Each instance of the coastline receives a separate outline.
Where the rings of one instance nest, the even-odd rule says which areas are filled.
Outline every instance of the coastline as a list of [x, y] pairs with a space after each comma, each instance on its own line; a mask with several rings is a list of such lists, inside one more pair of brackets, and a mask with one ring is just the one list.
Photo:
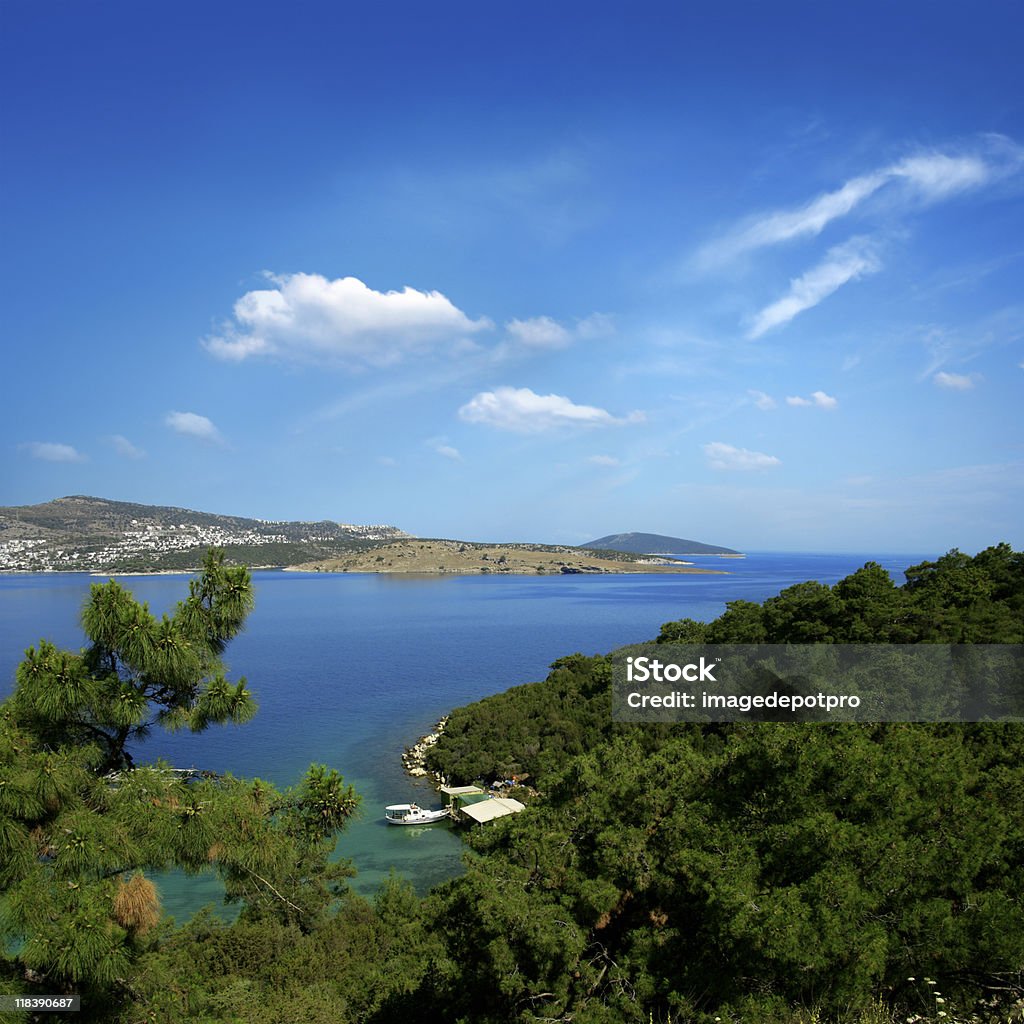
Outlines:
[[379, 546], [364, 552], [353, 552], [334, 558], [317, 560], [286, 567], [286, 571], [426, 575], [554, 575], [645, 574], [695, 574], [706, 575], [727, 574], [725, 570], [702, 568], [677, 560], [648, 555], [615, 557], [612, 553], [591, 553], [583, 549], [566, 546], [547, 546], [509, 543], [504, 544], [410, 539]]
[[571, 575], [640, 575], [649, 574], [698, 575], [731, 575], [725, 570], [716, 570], [685, 567], [673, 568], [665, 566], [638, 563], [636, 568], [620, 568], [570, 569], [565, 572], [526, 568], [504, 569], [498, 572], [489, 572], [485, 569], [440, 567], [421, 569], [410, 569], [401, 567], [371, 568], [327, 568], [314, 564], [282, 567], [281, 571], [290, 572], [361, 575], [399, 575], [414, 576], [437, 575], [525, 575], [548, 576]]

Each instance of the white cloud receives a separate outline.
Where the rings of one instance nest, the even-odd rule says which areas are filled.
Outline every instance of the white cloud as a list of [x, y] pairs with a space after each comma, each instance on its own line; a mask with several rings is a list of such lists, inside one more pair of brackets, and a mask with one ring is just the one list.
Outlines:
[[586, 461], [590, 464], [605, 467], [616, 467], [621, 464], [619, 459], [613, 456], [597, 454], [589, 456]]
[[781, 461], [777, 457], [763, 453], [735, 447], [721, 442], [712, 442], [703, 446], [703, 450], [709, 461], [711, 468], [718, 470], [738, 470], [743, 471], [764, 469], [780, 465]]
[[980, 186], [988, 182], [995, 174], [995, 168], [976, 155], [950, 156], [937, 152], [906, 157], [886, 170], [889, 177], [906, 181], [924, 198], [931, 201], [942, 199], [961, 191]]
[[499, 429], [522, 433], [538, 433], [554, 428], [568, 426], [604, 426], [641, 421], [644, 414], [635, 412], [624, 418], [618, 418], [603, 409], [574, 403], [569, 398], [555, 394], [539, 395], [528, 388], [515, 388], [504, 386], [491, 391], [480, 392], [459, 409], [459, 417], [468, 422], [484, 424]]
[[837, 189], [823, 194], [795, 208], [773, 211], [751, 220], [703, 248], [696, 259], [699, 265], [713, 267], [750, 251], [800, 238], [817, 236], [833, 221], [849, 214], [864, 201], [885, 187], [904, 191], [895, 198], [904, 202], [939, 202], [962, 192], [981, 187], [1017, 172], [1024, 163], [1024, 151], [1005, 136], [988, 135], [980, 141], [974, 152], [956, 153], [929, 151], [912, 154], [886, 166], [850, 179]]
[[578, 321], [575, 327], [575, 332], [578, 337], [585, 340], [595, 339], [609, 336], [615, 333], [615, 325], [612, 316], [604, 313], [593, 313]]
[[754, 389], [749, 389], [748, 393], [752, 398], [755, 405], [759, 410], [767, 411], [776, 407], [776, 400], [769, 395], [761, 391]]
[[761, 310], [755, 317], [748, 333], [749, 338], [756, 338], [773, 328], [787, 323], [800, 313], [815, 306], [828, 296], [850, 281], [879, 270], [881, 265], [874, 253], [872, 244], [869, 239], [858, 237], [829, 250], [824, 261], [801, 276], [791, 280], [788, 294]]
[[788, 405], [796, 407], [810, 407], [812, 406], [824, 409], [835, 409], [838, 405], [838, 400], [824, 392], [819, 390], [812, 393], [811, 398], [806, 398], [798, 396], [789, 396], [785, 399]]
[[390, 468], [396, 467], [398, 465], [398, 461], [394, 457], [388, 456], [379, 456], [376, 460], [379, 465]]
[[434, 446], [434, 451], [439, 455], [454, 461], [462, 461], [463, 457], [457, 449], [449, 445], [443, 444], [438, 444]]
[[378, 292], [353, 276], [331, 280], [317, 274], [267, 275], [274, 287], [247, 292], [234, 304], [232, 321], [219, 334], [205, 340], [205, 346], [214, 356], [237, 362], [253, 356], [277, 357], [307, 362], [381, 366], [393, 364], [408, 355], [464, 340], [467, 336], [494, 326], [487, 318], [472, 320], [439, 291], [422, 292], [407, 286], [400, 291]]
[[936, 386], [947, 389], [963, 391], [973, 389], [981, 379], [981, 375], [976, 373], [964, 375], [941, 371], [934, 374], [932, 379]]
[[28, 442], [21, 446], [34, 458], [46, 461], [59, 462], [82, 462], [87, 461], [87, 457], [76, 450], [73, 446], [61, 443], [49, 442]]
[[217, 444], [224, 444], [224, 439], [212, 421], [206, 417], [193, 412], [179, 412], [175, 411], [168, 414], [165, 418], [165, 424], [178, 434]]
[[712, 266], [749, 251], [808, 235], [816, 236], [833, 220], [846, 214], [885, 183], [885, 174], [877, 172], [852, 179], [836, 191], [824, 194], [794, 210], [777, 211], [766, 215], [723, 239], [704, 247], [698, 261], [705, 266]]
[[563, 348], [572, 343], [572, 335], [566, 328], [548, 316], [540, 316], [525, 320], [514, 319], [506, 324], [506, 331], [519, 343], [532, 348]]
[[109, 440], [117, 454], [122, 457], [132, 459], [139, 459], [145, 457], [145, 451], [135, 445], [122, 435], [118, 434], [110, 436]]
[[532, 349], [557, 349], [566, 348], [578, 340], [594, 340], [614, 334], [614, 326], [611, 316], [601, 313], [592, 313], [569, 327], [547, 316], [539, 316], [523, 320], [514, 319], [506, 323], [506, 331], [514, 343]]

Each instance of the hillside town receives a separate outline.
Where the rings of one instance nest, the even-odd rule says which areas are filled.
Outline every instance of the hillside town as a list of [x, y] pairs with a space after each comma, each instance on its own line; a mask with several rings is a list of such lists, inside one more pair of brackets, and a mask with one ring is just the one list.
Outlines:
[[[272, 545], [344, 545], [392, 540], [408, 535], [394, 527], [381, 524], [367, 525], [332, 523], [301, 523], [252, 520], [246, 525], [219, 525], [187, 522], [171, 523], [131, 519], [118, 535], [102, 537], [66, 533], [56, 536], [26, 536], [3, 538], [6, 529], [0, 531], [0, 572], [105, 571], [133, 565], [157, 566], [168, 556], [192, 551], [201, 552], [212, 546], [227, 548], [267, 548]], [[268, 564], [274, 564], [278, 559], [268, 558]]]

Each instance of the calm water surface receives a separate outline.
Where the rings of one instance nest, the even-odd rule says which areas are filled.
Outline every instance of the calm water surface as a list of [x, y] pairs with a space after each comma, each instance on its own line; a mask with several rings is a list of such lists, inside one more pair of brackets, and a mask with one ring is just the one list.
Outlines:
[[[142, 760], [162, 757], [177, 765], [265, 778], [283, 786], [297, 781], [310, 762], [322, 762], [341, 771], [363, 797], [362, 813], [344, 833], [338, 847], [359, 869], [354, 888], [370, 895], [392, 868], [422, 889], [460, 872], [461, 843], [447, 826], [397, 829], [382, 823], [383, 804], [410, 800], [440, 806], [429, 785], [409, 779], [401, 770], [400, 753], [450, 709], [514, 685], [543, 678], [552, 660], [577, 651], [590, 654], [653, 638], [663, 622], [684, 617], [709, 620], [722, 612], [728, 599], [763, 600], [789, 585], [811, 579], [831, 584], [873, 558], [901, 584], [903, 570], [935, 554], [878, 556], [762, 553], [740, 559], [688, 556], [696, 566], [728, 571], [722, 576], [635, 575], [580, 577], [466, 576], [432, 577], [256, 571], [256, 606], [245, 631], [231, 644], [227, 656], [232, 678], [245, 675], [259, 703], [259, 714], [246, 726], [214, 728], [198, 736], [155, 734], [140, 751]], [[0, 575], [0, 699], [12, 690], [15, 669], [26, 647], [43, 638], [77, 649], [84, 641], [77, 618], [93, 578], [85, 574]], [[165, 909], [181, 918], [221, 895], [215, 879], [176, 878], [162, 884]], [[123, 577], [122, 583], [159, 615], [188, 593], [181, 576]]]

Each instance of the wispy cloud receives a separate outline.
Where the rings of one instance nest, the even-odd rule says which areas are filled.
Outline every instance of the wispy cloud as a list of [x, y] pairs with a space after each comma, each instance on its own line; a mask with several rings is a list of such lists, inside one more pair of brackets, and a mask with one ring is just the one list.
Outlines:
[[931, 324], [921, 329], [921, 340], [929, 358], [917, 380], [934, 379], [936, 372], [951, 364], [962, 365], [980, 356], [989, 349], [1016, 345], [1024, 339], [1024, 305], [1014, 304], [995, 310], [979, 320], [953, 327]]
[[798, 396], [787, 396], [786, 403], [791, 406], [798, 407], [815, 407], [830, 410], [834, 409], [838, 407], [838, 400], [824, 392], [819, 390], [812, 393], [809, 398]]
[[1012, 175], [1024, 167], [1024, 150], [1004, 136], [988, 135], [979, 140], [971, 150], [959, 152], [933, 150], [914, 153], [886, 166], [852, 178], [836, 189], [822, 194], [797, 207], [769, 212], [751, 219], [707, 245], [698, 253], [697, 264], [706, 269], [725, 263], [744, 253], [801, 238], [817, 236], [832, 222], [851, 213], [863, 202], [883, 188], [902, 191], [894, 199], [908, 203], [935, 203]]
[[488, 318], [471, 319], [439, 291], [419, 291], [408, 286], [399, 291], [379, 292], [352, 276], [331, 280], [317, 274], [296, 273], [267, 276], [274, 287], [250, 291], [234, 302], [233, 319], [203, 344], [213, 355], [233, 362], [255, 357], [273, 357], [303, 362], [364, 366], [392, 365], [407, 356], [454, 343], [494, 326]]
[[887, 179], [885, 174], [878, 172], [852, 179], [836, 191], [824, 194], [797, 209], [772, 212], [757, 219], [731, 234], [705, 247], [697, 259], [701, 265], [710, 266], [725, 262], [746, 252], [807, 236], [816, 236], [832, 221], [848, 213], [864, 199], [883, 185]]
[[210, 443], [221, 445], [225, 444], [224, 438], [210, 419], [202, 415], [192, 412], [183, 412], [175, 411], [168, 414], [165, 418], [165, 424], [176, 433]]
[[524, 348], [528, 350], [563, 349], [580, 340], [592, 340], [610, 336], [615, 332], [613, 317], [603, 313], [593, 313], [568, 326], [548, 316], [541, 316], [525, 319], [513, 319], [505, 324], [508, 340], [507, 345], [498, 347], [497, 356], [508, 355], [508, 345]]
[[777, 403], [773, 397], [762, 391], [754, 389], [749, 389], [748, 393], [751, 397], [755, 406], [762, 411], [767, 411], [775, 408]]
[[[393, 184], [395, 194], [388, 213], [394, 215], [395, 200], [403, 220], [425, 221], [433, 231], [455, 232], [467, 240], [490, 235], [494, 225], [512, 226], [535, 244], [561, 246], [601, 214], [591, 189], [591, 158], [584, 148], [562, 146], [557, 150], [516, 160], [505, 153], [500, 161], [480, 164], [461, 164], [458, 172], [433, 174], [421, 167], [401, 174]], [[387, 195], [387, 183], [374, 182], [375, 190]]]
[[781, 465], [781, 460], [774, 456], [768, 454], [737, 447], [721, 442], [714, 442], [703, 445], [703, 450], [712, 469], [728, 471], [746, 471], [766, 469]]
[[109, 441], [118, 455], [122, 457], [135, 460], [144, 458], [146, 454], [144, 450], [136, 446], [124, 436], [119, 434], [110, 436]]
[[571, 426], [582, 427], [607, 426], [642, 421], [643, 413], [634, 412], [623, 418], [616, 417], [604, 409], [575, 403], [566, 397], [554, 394], [540, 395], [527, 388], [515, 388], [506, 386], [479, 393], [459, 409], [459, 415], [464, 421], [487, 425], [498, 429], [521, 433], [539, 433], [555, 428]]
[[82, 462], [87, 461], [87, 457], [68, 444], [52, 442], [27, 442], [20, 446], [34, 458], [45, 461], [58, 462]]
[[548, 316], [541, 316], [524, 320], [514, 319], [505, 325], [506, 330], [512, 339], [528, 347], [537, 348], [564, 348], [572, 343], [572, 334], [562, 325]]
[[799, 277], [791, 280], [788, 293], [763, 309], [755, 316], [747, 336], [754, 340], [773, 328], [787, 323], [800, 313], [815, 306], [845, 284], [879, 270], [881, 265], [875, 253], [872, 240], [862, 237], [858, 237], [830, 249], [822, 262]]
[[586, 460], [589, 464], [607, 468], [617, 467], [622, 464], [619, 459], [613, 456], [598, 454], [589, 456]]
[[936, 386], [950, 390], [964, 391], [973, 389], [982, 378], [979, 373], [959, 374], [941, 371], [934, 374], [932, 379]]
[[435, 453], [443, 457], [452, 461], [463, 462], [463, 457], [458, 449], [448, 444], [435, 441], [436, 442], [429, 442], [430, 446]]

